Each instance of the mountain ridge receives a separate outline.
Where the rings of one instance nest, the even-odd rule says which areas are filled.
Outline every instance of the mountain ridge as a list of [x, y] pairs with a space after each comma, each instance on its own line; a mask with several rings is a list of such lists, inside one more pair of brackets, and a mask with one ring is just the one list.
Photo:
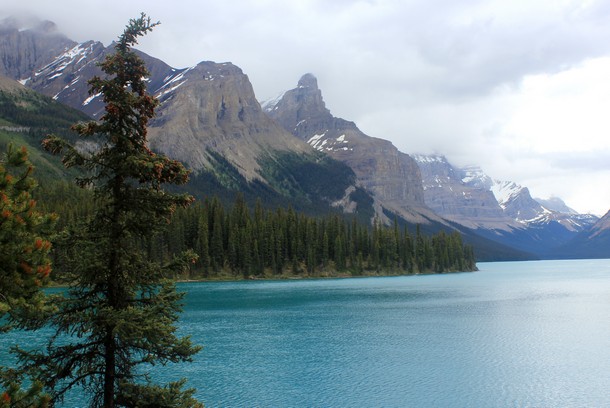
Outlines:
[[[184, 162], [193, 173], [192, 181], [188, 186], [197, 195], [203, 198], [207, 193], [201, 186], [211, 187], [218, 191], [223, 189], [258, 192], [273, 202], [284, 203], [299, 199], [298, 207], [305, 209], [309, 206], [321, 209], [325, 206], [329, 209], [346, 205], [345, 212], [369, 213], [366, 208], [358, 208], [358, 203], [350, 198], [356, 187], [349, 185], [354, 179], [343, 166], [321, 159], [316, 151], [287, 132], [263, 113], [247, 76], [236, 66], [230, 63], [201, 62], [195, 66], [178, 70], [156, 58], [136, 51], [145, 62], [149, 73], [147, 80], [149, 92], [160, 99], [156, 117], [148, 127], [150, 146]], [[113, 45], [106, 47], [98, 41], [75, 42], [62, 39], [56, 53], [17, 78], [31, 89], [83, 112], [94, 118], [99, 118], [104, 113], [104, 105], [97, 94], [89, 95], [89, 78], [102, 74], [98, 65], [112, 49]], [[322, 188], [317, 184], [294, 173], [307, 163], [325, 169], [336, 186], [344, 186], [343, 191]], [[9, 41], [15, 37], [26, 36], [36, 49], [47, 41], [47, 34], [9, 27]], [[11, 61], [11, 53], [20, 52], [14, 47], [0, 48], [0, 61]], [[272, 176], [278, 172], [286, 174], [286, 179]], [[289, 156], [294, 152], [301, 157], [297, 160]], [[296, 196], [280, 198], [287, 194]], [[366, 199], [360, 203], [366, 206]]]
[[[530, 251], [543, 258], [554, 258], [564, 256], [565, 246], [578, 235], [590, 229], [597, 221], [597, 217], [589, 214], [580, 214], [570, 211], [565, 213], [547, 208], [532, 198], [527, 187], [521, 186], [514, 182], [494, 180], [476, 166], [454, 167], [443, 155], [413, 155], [423, 174], [426, 203], [439, 214], [461, 225], [474, 228], [479, 234], [517, 248]], [[563, 252], [557, 248], [564, 248]]]
[[[542, 218], [526, 227], [515, 218], [508, 217], [492, 192], [480, 187], [493, 181], [476, 177], [476, 169], [459, 169], [454, 176], [462, 198], [471, 195], [470, 218], [449, 217], [433, 210], [425, 198], [427, 194], [420, 165], [409, 155], [398, 150], [389, 141], [363, 134], [354, 122], [334, 117], [326, 107], [314, 74], [305, 74], [295, 88], [284, 93], [274, 101], [261, 105], [256, 99], [247, 75], [231, 63], [202, 62], [192, 67], [177, 69], [151, 56], [139, 52], [150, 72], [148, 79], [149, 91], [160, 100], [158, 114], [149, 127], [151, 146], [183, 161], [194, 171], [193, 178], [204, 195], [202, 186], [247, 191], [254, 196], [260, 192], [278, 197], [292, 194], [300, 200], [339, 205], [343, 210], [370, 214], [389, 224], [396, 215], [414, 224], [429, 224], [431, 229], [442, 228], [459, 229], [475, 238], [473, 234], [530, 253], [532, 242], [537, 253], [544, 253], [543, 241], [556, 239], [559, 230], [560, 240], [567, 240], [560, 219], [552, 220], [554, 228], [546, 230]], [[87, 79], [100, 73], [97, 65], [111, 49], [96, 41], [76, 43], [56, 32], [49, 23], [47, 32], [42, 29], [33, 31], [2, 28], [7, 35], [0, 38], [0, 55], [4, 64], [0, 68], [31, 88], [97, 118], [103, 113], [103, 105], [97, 95], [88, 95]], [[301, 177], [303, 169], [314, 163], [324, 164], [341, 190], [323, 188], [320, 181]], [[20, 51], [11, 41], [22, 35], [26, 37], [16, 43], [39, 47], [55, 38], [54, 55], [24, 51], [28, 58], [16, 58]], [[527, 190], [505, 205], [515, 209], [532, 199]], [[517, 209], [522, 222], [536, 220]], [[360, 193], [369, 194], [371, 200], [362, 197], [359, 205], [355, 199]], [[490, 205], [477, 205], [479, 194]], [[317, 197], [321, 192], [332, 192], [329, 196]], [[347, 173], [346, 168], [353, 172], [354, 179]], [[336, 163], [322, 158], [330, 156]], [[495, 228], [486, 224], [496, 222]]]

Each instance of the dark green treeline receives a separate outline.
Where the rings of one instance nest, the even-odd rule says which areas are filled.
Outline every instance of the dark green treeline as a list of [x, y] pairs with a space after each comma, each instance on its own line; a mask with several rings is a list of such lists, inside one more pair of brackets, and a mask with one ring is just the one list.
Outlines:
[[[390, 227], [376, 223], [372, 227], [338, 214], [316, 217], [307, 216], [290, 208], [265, 209], [258, 201], [251, 210], [240, 195], [228, 208], [216, 197], [207, 199], [188, 208], [176, 210], [166, 231], [141, 243], [151, 260], [164, 262], [187, 249], [193, 249], [199, 257], [184, 275], [174, 277], [183, 279], [260, 277], [269, 278], [286, 276], [389, 275], [429, 272], [471, 271], [476, 269], [473, 247], [464, 244], [458, 232], [443, 232], [430, 236], [399, 226], [396, 222]], [[41, 209], [59, 214], [58, 226], [60, 230], [73, 228], [96, 212], [91, 193], [64, 182], [39, 186], [37, 197]], [[54, 279], [61, 281], [63, 251], [69, 250], [57, 242], [54, 246], [53, 261], [55, 274]]]
[[190, 209], [178, 210], [175, 214], [172, 223], [164, 234], [154, 237], [145, 243], [150, 259], [162, 261], [169, 260], [173, 254], [192, 248], [199, 256], [186, 278], [246, 277], [309, 276], [396, 274], [431, 272], [468, 271], [476, 269], [473, 247], [463, 244], [460, 234], [441, 232], [431, 237], [422, 235], [417, 227], [414, 235], [405, 228], [400, 229], [395, 221], [393, 228], [376, 224], [372, 227], [359, 224], [354, 220], [350, 221], [339, 215], [330, 215], [324, 218], [308, 217], [289, 208], [272, 210], [264, 209], [259, 201], [251, 212], [242, 197], [238, 196], [232, 207], [227, 210], [216, 197]]

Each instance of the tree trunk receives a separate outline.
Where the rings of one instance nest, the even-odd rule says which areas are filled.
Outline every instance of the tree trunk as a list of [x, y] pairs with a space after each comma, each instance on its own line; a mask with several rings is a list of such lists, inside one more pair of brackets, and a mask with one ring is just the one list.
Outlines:
[[104, 398], [104, 408], [113, 408], [114, 404], [116, 371], [115, 357], [116, 353], [116, 346], [112, 328], [107, 326], [107, 329], [105, 343], [105, 353], [104, 357], [105, 361], [104, 378], [104, 390], [103, 394]]

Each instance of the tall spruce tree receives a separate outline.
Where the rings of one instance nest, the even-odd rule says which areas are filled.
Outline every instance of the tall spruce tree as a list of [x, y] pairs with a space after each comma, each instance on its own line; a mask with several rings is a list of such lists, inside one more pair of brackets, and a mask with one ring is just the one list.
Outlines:
[[93, 217], [80, 227], [71, 231], [65, 243], [72, 255], [67, 262], [72, 281], [70, 292], [58, 302], [59, 312], [50, 320], [56, 331], [44, 352], [23, 352], [22, 360], [28, 363], [24, 365], [44, 382], [54, 401], [60, 401], [68, 390], [76, 386], [83, 387], [91, 407], [197, 407], [202, 405], [192, 398], [193, 390], [182, 391], [183, 380], [163, 386], [155, 385], [145, 372], [150, 365], [189, 361], [198, 350], [187, 337], [178, 338], [175, 327], [183, 296], [167, 276], [194, 259], [192, 253], [184, 254], [166, 266], [149, 260], [142, 248], [141, 242], [161, 231], [176, 208], [188, 206], [192, 201], [191, 196], [170, 194], [161, 189], [163, 184], [184, 184], [189, 176], [182, 164], [152, 152], [147, 146], [147, 123], [153, 117], [157, 101], [147, 93], [145, 80], [148, 74], [143, 62], [132, 49], [139, 38], [157, 26], [143, 13], [139, 18], [131, 20], [115, 45], [115, 51], [99, 64], [106, 77], [95, 77], [89, 81], [91, 95], [100, 94], [105, 102], [105, 113], [99, 121], [77, 124], [72, 127], [81, 137], [95, 142], [100, 147], [92, 152], [83, 152], [64, 140], [53, 136], [42, 142], [45, 149], [56, 154], [63, 153], [64, 165], [81, 167], [87, 175], [77, 180], [77, 184], [95, 191], [97, 210]]

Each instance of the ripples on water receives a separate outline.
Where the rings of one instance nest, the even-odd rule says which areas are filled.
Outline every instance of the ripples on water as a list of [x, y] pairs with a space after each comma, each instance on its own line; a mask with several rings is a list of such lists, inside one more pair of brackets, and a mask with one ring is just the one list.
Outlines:
[[198, 388], [200, 397], [209, 407], [232, 406], [295, 406], [341, 407], [360, 406], [398, 407], [479, 406], [605, 406], [610, 376], [602, 363], [610, 358], [610, 261], [571, 261], [479, 264], [481, 272], [473, 273], [409, 277], [285, 282], [250, 282], [190, 284], [185, 286], [189, 293], [183, 329], [206, 346], [189, 369], [190, 386]]
[[188, 292], [180, 330], [205, 346], [193, 363], [154, 369], [158, 379], [164, 381], [188, 377], [188, 386], [198, 389], [197, 396], [209, 407], [557, 407], [610, 407], [610, 284], [610, 260], [592, 261], [554, 261], [478, 264], [481, 272], [407, 277], [268, 282], [192, 283], [180, 287]]

